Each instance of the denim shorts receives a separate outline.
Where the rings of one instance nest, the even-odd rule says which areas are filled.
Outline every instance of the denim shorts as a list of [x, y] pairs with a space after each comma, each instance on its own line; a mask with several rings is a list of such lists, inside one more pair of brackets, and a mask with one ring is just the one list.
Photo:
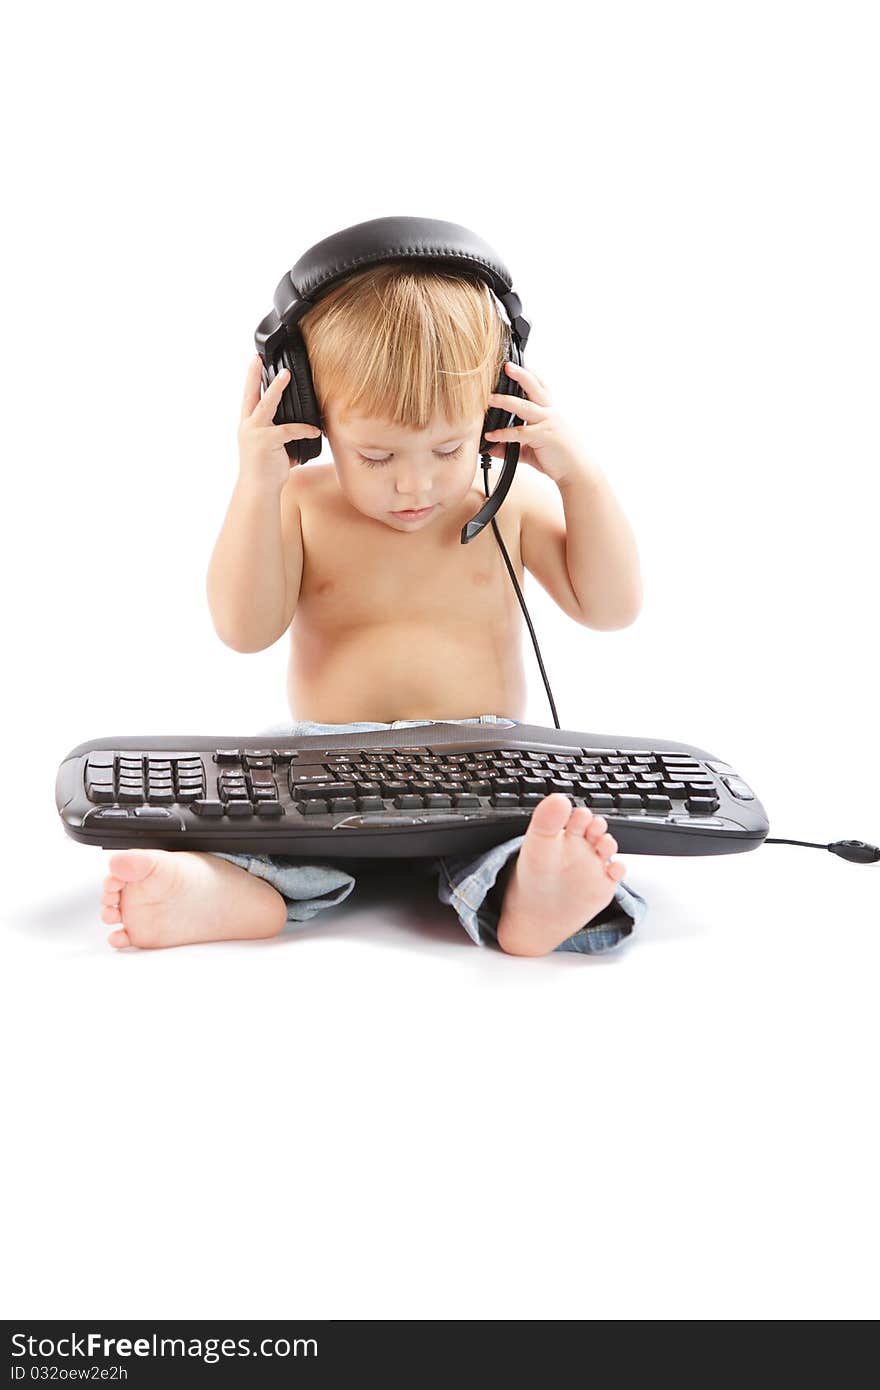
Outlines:
[[[439, 900], [453, 908], [469, 937], [478, 945], [497, 944], [497, 926], [502, 905], [493, 889], [500, 871], [524, 842], [524, 833], [494, 846], [488, 851], [412, 861], [438, 877]], [[221, 857], [270, 882], [285, 900], [289, 911], [286, 932], [292, 925], [312, 919], [317, 913], [345, 901], [357, 881], [348, 866], [325, 859], [307, 862], [297, 858], [251, 854], [217, 853]], [[587, 924], [557, 946], [554, 950], [592, 954], [610, 950], [631, 934], [647, 910], [646, 900], [622, 881], [609, 904]], [[522, 722], [489, 714], [458, 720], [398, 720], [390, 723], [364, 722], [337, 724], [308, 721], [270, 726], [257, 734], [291, 737], [402, 728], [435, 723], [500, 723], [513, 725]]]

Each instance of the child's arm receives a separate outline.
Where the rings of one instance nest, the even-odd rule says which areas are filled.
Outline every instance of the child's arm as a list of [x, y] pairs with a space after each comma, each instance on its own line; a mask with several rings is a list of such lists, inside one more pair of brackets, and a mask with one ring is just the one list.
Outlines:
[[277, 489], [240, 476], [234, 490], [222, 528], [211, 557], [207, 577], [207, 599], [215, 630], [224, 643], [239, 652], [257, 652], [274, 644], [291, 624], [298, 599], [302, 569], [302, 544], [298, 505], [292, 496], [294, 486], [285, 487], [282, 496]]
[[520, 546], [523, 565], [574, 622], [600, 631], [626, 626], [633, 622], [640, 608], [641, 583], [639, 565], [631, 530], [607, 485], [592, 490], [584, 476], [572, 483], [552, 485], [549, 480], [541, 480], [532, 469], [518, 468], [514, 484], [521, 508]]
[[531, 465], [558, 485], [564, 518], [558, 515], [559, 508], [526, 472], [519, 488], [524, 501], [521, 513], [521, 552], [525, 563], [568, 615], [587, 626], [601, 630], [626, 627], [637, 617], [642, 601], [642, 585], [636, 541], [631, 528], [601, 470], [586, 455], [577, 438], [553, 406], [544, 382], [521, 364], [507, 362], [504, 369], [525, 393], [512, 403], [509, 395], [491, 393], [488, 403], [505, 409], [514, 404], [522, 425], [487, 432], [485, 439], [492, 442], [489, 455], [502, 457], [509, 441], [520, 443], [518, 477], [523, 463]]
[[642, 602], [642, 585], [636, 541], [631, 527], [601, 470], [592, 463], [585, 462], [558, 483], [563, 503], [566, 526], [566, 563], [569, 576], [586, 624], [600, 631], [629, 626], [638, 615]]
[[260, 398], [261, 364], [259, 356], [253, 357], [247, 376], [238, 436], [240, 460], [239, 478], [209, 564], [207, 579], [207, 599], [215, 629], [223, 642], [239, 652], [256, 652], [274, 644], [290, 625], [298, 602], [303, 562], [300, 513], [296, 498], [299, 481], [284, 447], [285, 442], [321, 434], [317, 428], [306, 424], [276, 426], [272, 422], [289, 373], [280, 372]]

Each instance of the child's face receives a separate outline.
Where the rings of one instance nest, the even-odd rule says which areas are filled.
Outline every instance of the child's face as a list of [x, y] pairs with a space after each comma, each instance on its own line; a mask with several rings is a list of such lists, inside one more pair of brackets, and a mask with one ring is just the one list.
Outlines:
[[[437, 416], [424, 432], [414, 431], [376, 419], [352, 415], [342, 422], [329, 405], [324, 412], [325, 427], [343, 493], [357, 510], [399, 532], [424, 530], [461, 503], [473, 485], [483, 419], [453, 421]], [[431, 507], [422, 517], [409, 518], [394, 513]]]

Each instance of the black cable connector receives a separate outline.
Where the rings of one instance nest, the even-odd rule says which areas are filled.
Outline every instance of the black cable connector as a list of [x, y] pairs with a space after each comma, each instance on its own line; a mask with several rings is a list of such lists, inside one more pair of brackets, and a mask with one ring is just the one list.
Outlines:
[[771, 838], [767, 837], [762, 843], [767, 844], [774, 843], [800, 845], [825, 849], [851, 862], [860, 863], [872, 863], [880, 861], [880, 847], [875, 846], [859, 840], [844, 840], [827, 844], [794, 840]]

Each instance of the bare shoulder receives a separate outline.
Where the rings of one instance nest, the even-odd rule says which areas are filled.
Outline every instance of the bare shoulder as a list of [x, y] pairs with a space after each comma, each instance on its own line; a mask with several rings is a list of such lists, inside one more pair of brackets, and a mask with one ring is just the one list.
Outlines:
[[528, 522], [553, 514], [562, 519], [564, 515], [561, 496], [555, 484], [549, 479], [530, 466], [521, 464], [517, 468], [509, 495], [519, 524], [520, 536]]
[[326, 490], [328, 482], [328, 472], [336, 475], [332, 463], [318, 463], [310, 461], [305, 465], [297, 465], [291, 468], [289, 477], [281, 495], [283, 506], [295, 509], [302, 509], [320, 490]]

